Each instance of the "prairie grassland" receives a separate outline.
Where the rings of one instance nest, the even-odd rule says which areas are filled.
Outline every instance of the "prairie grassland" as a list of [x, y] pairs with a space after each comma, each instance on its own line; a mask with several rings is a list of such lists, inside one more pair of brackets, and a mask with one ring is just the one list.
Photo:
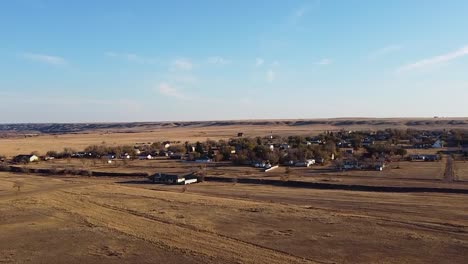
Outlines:
[[[167, 263], [377, 263], [465, 263], [468, 252], [468, 209], [465, 195], [431, 194], [401, 194], [314, 190], [254, 185], [205, 183], [189, 186], [182, 193], [182, 187], [145, 184], [121, 184], [119, 179], [98, 178], [62, 177], [58, 178], [0, 173], [0, 223], [2, 230], [0, 241], [0, 260], [8, 263], [39, 262], [96, 263], [133, 262], [142, 263], [162, 262]], [[12, 188], [13, 183], [19, 181], [24, 184], [20, 192]]]

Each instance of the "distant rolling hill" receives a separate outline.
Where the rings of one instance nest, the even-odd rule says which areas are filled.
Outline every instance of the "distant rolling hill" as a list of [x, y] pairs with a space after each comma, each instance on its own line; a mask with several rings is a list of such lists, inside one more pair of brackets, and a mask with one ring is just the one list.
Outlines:
[[312, 127], [332, 127], [338, 129], [371, 129], [398, 128], [403, 129], [407, 128], [420, 129], [468, 129], [468, 118], [338, 118], [334, 119], [314, 119], [280, 120], [243, 120], [221, 121], [198, 121], [176, 122], [144, 122], [122, 123], [42, 123], [35, 124], [33, 123], [15, 124], [0, 124], [0, 133], [19, 133], [24, 134], [29, 133], [48, 134], [80, 133], [97, 131], [122, 132], [133, 132], [148, 131], [152, 129], [175, 128], [191, 128], [214, 127], [237, 126], [271, 126], [272, 128], [286, 126], [292, 127], [297, 126]]

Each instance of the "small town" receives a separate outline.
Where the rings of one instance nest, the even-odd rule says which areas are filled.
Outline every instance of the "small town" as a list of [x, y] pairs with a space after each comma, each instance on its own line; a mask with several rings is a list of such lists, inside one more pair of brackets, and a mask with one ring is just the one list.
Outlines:
[[[382, 171], [390, 167], [398, 167], [399, 162], [440, 162], [444, 160], [450, 166], [452, 159], [459, 160], [468, 160], [468, 136], [461, 131], [454, 130], [448, 131], [428, 131], [387, 129], [369, 132], [361, 131], [327, 131], [315, 136], [278, 136], [271, 132], [269, 136], [251, 138], [241, 132], [229, 140], [207, 140], [203, 142], [173, 142], [169, 141], [138, 143], [132, 146], [124, 146], [92, 145], [81, 151], [76, 151], [70, 148], [66, 148], [62, 151], [49, 151], [43, 154], [39, 153], [21, 154], [13, 157], [9, 160], [3, 156], [2, 170], [9, 170], [8, 165], [26, 165], [30, 163], [39, 163], [47, 167], [47, 162], [56, 162], [60, 160], [81, 160], [110, 165], [117, 163], [124, 167], [134, 160], [170, 160], [182, 162], [192, 167], [187, 173], [194, 172], [193, 167], [198, 168], [202, 164], [214, 168], [218, 166], [252, 167], [264, 172], [269, 172], [280, 167], [301, 167], [327, 169], [331, 171]], [[180, 176], [181, 180], [174, 179], [163, 174], [164, 177], [148, 177], [154, 182], [162, 182], [175, 184], [192, 183], [195, 181], [184, 179], [187, 177]], [[87, 176], [92, 173], [86, 172]]]
[[303, 0], [274, 1], [262, 0], [221, 1], [217, 0], [78, 0], [0, 0], [0, 264], [112, 264], [116, 263], [213, 264], [468, 264], [468, 253], [468, 7], [468, 0], [381, 1]]

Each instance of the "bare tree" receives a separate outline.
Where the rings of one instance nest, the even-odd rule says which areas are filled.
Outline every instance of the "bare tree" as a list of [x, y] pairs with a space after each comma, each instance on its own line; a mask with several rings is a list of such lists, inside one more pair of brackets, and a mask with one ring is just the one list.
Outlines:
[[234, 186], [235, 185], [238, 183], [238, 179], [239, 178], [236, 177], [232, 178], [232, 182]]
[[285, 174], [281, 176], [280, 179], [281, 181], [285, 182], [289, 181], [290, 177], [290, 175], [289, 174]]
[[18, 195], [21, 190], [21, 187], [25, 186], [24, 185], [24, 183], [19, 181], [15, 181], [13, 184], [13, 188], [16, 188], [16, 194]]

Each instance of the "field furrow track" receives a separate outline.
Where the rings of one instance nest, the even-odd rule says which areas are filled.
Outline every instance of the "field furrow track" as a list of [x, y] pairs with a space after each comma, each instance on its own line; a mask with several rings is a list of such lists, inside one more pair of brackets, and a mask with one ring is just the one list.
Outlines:
[[110, 205], [103, 204], [92, 201], [85, 197], [79, 197], [79, 195], [65, 195], [62, 191], [57, 193], [48, 195], [43, 202], [56, 208], [60, 208], [72, 214], [79, 215], [92, 225], [106, 228], [151, 242], [159, 247], [179, 251], [186, 254], [206, 257], [207, 262], [218, 263], [278, 263], [318, 263], [318, 261], [302, 258], [280, 251], [264, 247], [233, 238], [221, 235], [216, 233], [198, 229], [187, 225], [174, 223], [141, 213], [136, 211], [120, 208]]
[[[401, 218], [401, 212], [399, 212], [398, 217], [393, 218], [389, 217], [382, 217], [378, 215], [373, 215], [368, 212], [377, 213], [388, 212], [388, 209], [381, 209], [377, 206], [379, 202], [368, 203], [362, 202], [351, 204], [349, 207], [354, 209], [341, 209], [337, 210], [326, 207], [317, 206], [311, 207], [309, 206], [305, 207], [305, 210], [311, 209], [320, 211], [337, 216], [352, 218], [371, 219], [374, 221], [378, 221], [382, 224], [388, 223], [398, 224], [408, 226], [415, 228], [439, 232], [444, 233], [448, 232], [457, 234], [464, 233], [462, 234], [468, 233], [468, 226], [449, 223], [445, 222], [425, 221], [406, 221]], [[166, 202], [178, 203], [175, 201], [153, 196], [146, 196], [140, 193], [141, 194], [125, 194], [126, 196], [138, 198], [139, 197], [157, 199]], [[253, 198], [248, 199], [236, 197], [224, 197], [226, 198], [240, 201], [261, 202], [261, 200]], [[310, 201], [314, 201], [318, 204], [328, 199], [317, 199], [306, 198]], [[285, 203], [277, 203], [290, 208], [296, 205]], [[207, 194], [201, 194], [197, 193], [197, 195], [208, 197], [213, 197]], [[342, 201], [329, 199], [337, 203], [344, 202]], [[367, 212], [366, 214], [360, 213], [359, 215], [356, 211]], [[142, 214], [136, 211], [129, 210], [130, 212]], [[175, 191], [166, 191], [164, 192], [178, 193]], [[98, 204], [102, 206], [108, 206], [110, 205]], [[210, 206], [218, 206], [215, 204], [210, 204]], [[119, 208], [123, 210], [128, 210], [128, 209]]]

